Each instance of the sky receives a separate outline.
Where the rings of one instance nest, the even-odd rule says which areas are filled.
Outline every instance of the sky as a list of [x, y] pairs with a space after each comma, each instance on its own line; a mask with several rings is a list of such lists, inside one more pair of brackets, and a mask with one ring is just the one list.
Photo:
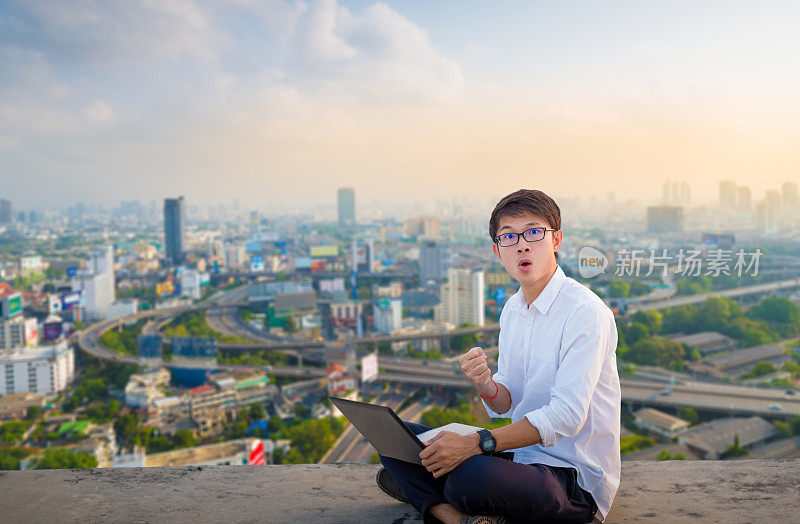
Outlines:
[[752, 189], [756, 202], [766, 190], [800, 178], [800, 5], [796, 2], [587, 2], [358, 1], [208, 0], [39, 0], [0, 0], [0, 195], [20, 209], [65, 207], [79, 201], [109, 205], [128, 199], [156, 200], [180, 194], [199, 204], [238, 200], [246, 205], [334, 205], [338, 186], [354, 186], [358, 202], [416, 202], [501, 195], [526, 186], [562, 196], [635, 198], [647, 204], [658, 201], [664, 180], [690, 183], [693, 202], [716, 201], [718, 182], [727, 178]]

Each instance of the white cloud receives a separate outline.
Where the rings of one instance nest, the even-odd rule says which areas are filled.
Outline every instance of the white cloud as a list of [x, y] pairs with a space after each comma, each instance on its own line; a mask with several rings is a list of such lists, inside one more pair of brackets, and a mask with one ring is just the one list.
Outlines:
[[101, 124], [106, 124], [112, 122], [117, 117], [111, 105], [101, 100], [94, 100], [91, 105], [84, 110], [85, 117], [91, 122]]

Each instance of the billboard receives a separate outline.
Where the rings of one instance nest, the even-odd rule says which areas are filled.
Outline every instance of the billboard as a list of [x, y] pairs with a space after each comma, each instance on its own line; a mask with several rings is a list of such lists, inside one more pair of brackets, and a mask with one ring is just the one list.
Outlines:
[[364, 383], [375, 380], [378, 375], [378, 355], [377, 351], [364, 356], [361, 361], [362, 383]]
[[38, 324], [35, 318], [30, 318], [25, 320], [23, 324], [24, 328], [24, 332], [25, 342], [28, 347], [34, 347], [38, 346], [39, 340], [39, 335]]
[[161, 358], [162, 354], [162, 337], [159, 335], [137, 335], [137, 353], [139, 358]]
[[309, 257], [296, 257], [294, 263], [296, 269], [310, 269], [312, 264], [312, 259]]
[[59, 339], [62, 335], [64, 333], [63, 328], [63, 322], [59, 320], [60, 321], [52, 321], [44, 323], [44, 341], [51, 341]]
[[17, 294], [17, 295], [9, 297], [7, 300], [7, 311], [6, 316], [10, 317], [15, 315], [21, 313], [22, 309], [22, 300], [21, 295]]
[[312, 260], [311, 265], [311, 270], [312, 274], [314, 272], [325, 271], [326, 267], [327, 264], [325, 260]]
[[250, 266], [252, 272], [263, 272], [265, 267], [264, 264], [264, 257], [261, 255], [254, 255], [250, 257]]
[[70, 309], [79, 305], [81, 301], [81, 292], [71, 292], [73, 293], [62, 294], [61, 297], [62, 310], [65, 311]]
[[321, 258], [332, 257], [337, 257], [339, 254], [339, 250], [338, 245], [321, 245], [319, 246], [311, 246], [310, 253], [311, 257], [317, 257]]
[[174, 357], [197, 358], [201, 358], [216, 359], [217, 355], [217, 344], [216, 340], [207, 338], [172, 337], [172, 353]]
[[68, 267], [67, 268], [66, 273], [68, 277], [72, 277], [76, 276], [77, 272], [77, 267], [75, 266], [70, 266]]
[[172, 294], [175, 292], [175, 287], [172, 280], [168, 280], [164, 282], [157, 283], [155, 288], [157, 296], [162, 296]]

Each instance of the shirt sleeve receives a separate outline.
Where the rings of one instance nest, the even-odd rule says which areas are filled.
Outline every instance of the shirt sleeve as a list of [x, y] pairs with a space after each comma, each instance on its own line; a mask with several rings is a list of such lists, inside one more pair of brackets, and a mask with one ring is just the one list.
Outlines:
[[566, 322], [560, 353], [560, 361], [548, 404], [525, 414], [530, 423], [538, 430], [542, 439], [542, 446], [553, 446], [559, 438], [577, 436], [587, 419], [589, 407], [605, 361], [610, 351], [615, 351], [617, 334], [613, 316], [608, 308], [601, 304], [593, 303], [578, 308]]

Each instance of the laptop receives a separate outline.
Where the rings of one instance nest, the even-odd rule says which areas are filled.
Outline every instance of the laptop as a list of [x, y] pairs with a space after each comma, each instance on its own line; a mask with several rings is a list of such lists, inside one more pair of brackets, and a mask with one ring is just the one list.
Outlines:
[[459, 424], [451, 424], [425, 432], [418, 436], [414, 434], [390, 407], [349, 400], [336, 397], [329, 397], [331, 401], [352, 424], [381, 455], [421, 465], [419, 454], [426, 446], [421, 442], [431, 438], [440, 431], [447, 430], [465, 434], [480, 430], [480, 428]]

